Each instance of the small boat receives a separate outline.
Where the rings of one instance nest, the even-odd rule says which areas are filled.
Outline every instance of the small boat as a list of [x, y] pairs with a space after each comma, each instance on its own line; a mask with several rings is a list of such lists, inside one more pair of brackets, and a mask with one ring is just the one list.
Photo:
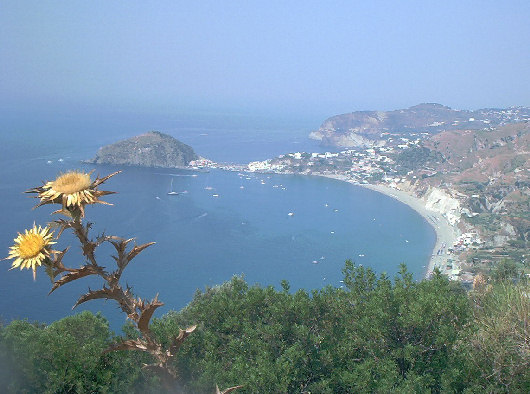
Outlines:
[[317, 260], [313, 260], [312, 263], [314, 264], [318, 264], [318, 261]]
[[215, 197], [219, 197], [219, 194], [214, 194], [211, 196]]
[[292, 216], [295, 214], [293, 212], [289, 212], [288, 215], [288, 216]]
[[175, 191], [173, 191], [173, 178], [171, 178], [170, 189], [170, 191], [166, 194], [171, 195], [178, 195], [179, 193]]

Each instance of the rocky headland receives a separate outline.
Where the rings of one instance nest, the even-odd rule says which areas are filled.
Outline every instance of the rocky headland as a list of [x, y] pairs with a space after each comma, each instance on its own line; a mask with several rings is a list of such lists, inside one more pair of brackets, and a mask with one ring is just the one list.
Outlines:
[[173, 137], [156, 131], [150, 131], [150, 132], [108, 145], [101, 147], [97, 153], [95, 158], [88, 162], [96, 164], [109, 164], [133, 166], [173, 168], [186, 167], [191, 161], [200, 159], [191, 147], [179, 141]]
[[490, 108], [475, 110], [457, 110], [437, 103], [424, 103], [409, 108], [390, 111], [359, 111], [333, 116], [325, 120], [319, 129], [310, 133], [310, 138], [321, 140], [323, 145], [343, 147], [355, 147], [362, 148], [384, 146], [388, 140], [397, 137], [407, 137], [422, 135], [431, 135], [450, 130], [474, 130], [489, 129], [508, 124], [530, 120], [530, 108], [522, 107], [513, 107], [505, 109], [498, 109]]

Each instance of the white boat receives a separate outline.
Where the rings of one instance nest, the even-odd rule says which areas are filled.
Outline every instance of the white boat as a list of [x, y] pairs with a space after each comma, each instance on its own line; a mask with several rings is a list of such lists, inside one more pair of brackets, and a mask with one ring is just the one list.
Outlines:
[[170, 189], [170, 191], [166, 194], [171, 195], [178, 195], [179, 193], [175, 191], [173, 191], [173, 178], [171, 178]]
[[288, 216], [292, 216], [295, 214], [293, 212], [289, 212], [288, 215]]

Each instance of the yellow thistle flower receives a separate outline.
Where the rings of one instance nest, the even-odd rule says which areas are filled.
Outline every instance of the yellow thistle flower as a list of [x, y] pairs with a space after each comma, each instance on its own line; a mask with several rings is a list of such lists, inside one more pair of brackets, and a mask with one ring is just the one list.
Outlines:
[[60, 175], [54, 180], [46, 183], [42, 186], [29, 190], [28, 193], [37, 193], [41, 201], [37, 206], [46, 204], [57, 203], [62, 205], [62, 209], [56, 212], [70, 213], [78, 208], [82, 216], [84, 216], [84, 205], [100, 203], [110, 205], [112, 205], [98, 199], [102, 196], [115, 193], [114, 192], [97, 190], [97, 187], [118, 172], [109, 175], [103, 178], [97, 177], [93, 182], [91, 179], [91, 172], [87, 173], [78, 171], [70, 171]]
[[51, 245], [57, 243], [52, 241], [53, 235], [49, 227], [45, 227], [37, 226], [34, 224], [33, 228], [29, 230], [25, 230], [24, 234], [18, 233], [18, 236], [14, 240], [14, 245], [10, 247], [9, 256], [5, 259], [14, 259], [11, 270], [12, 269], [20, 267], [21, 270], [25, 268], [27, 269], [32, 268], [34, 281], [36, 276], [36, 267], [41, 266], [43, 262], [49, 261], [50, 254], [55, 252], [51, 250]]

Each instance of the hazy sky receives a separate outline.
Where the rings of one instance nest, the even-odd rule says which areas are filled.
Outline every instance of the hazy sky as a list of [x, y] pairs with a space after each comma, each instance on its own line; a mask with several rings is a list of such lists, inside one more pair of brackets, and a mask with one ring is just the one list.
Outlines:
[[219, 1], [42, 1], [0, 0], [0, 104], [5, 107], [63, 105], [137, 109], [155, 112], [192, 109], [306, 113], [329, 115], [363, 109], [392, 109], [406, 107], [422, 102], [437, 102], [457, 108], [468, 109], [522, 105], [530, 106], [530, 1], [428, 1]]

